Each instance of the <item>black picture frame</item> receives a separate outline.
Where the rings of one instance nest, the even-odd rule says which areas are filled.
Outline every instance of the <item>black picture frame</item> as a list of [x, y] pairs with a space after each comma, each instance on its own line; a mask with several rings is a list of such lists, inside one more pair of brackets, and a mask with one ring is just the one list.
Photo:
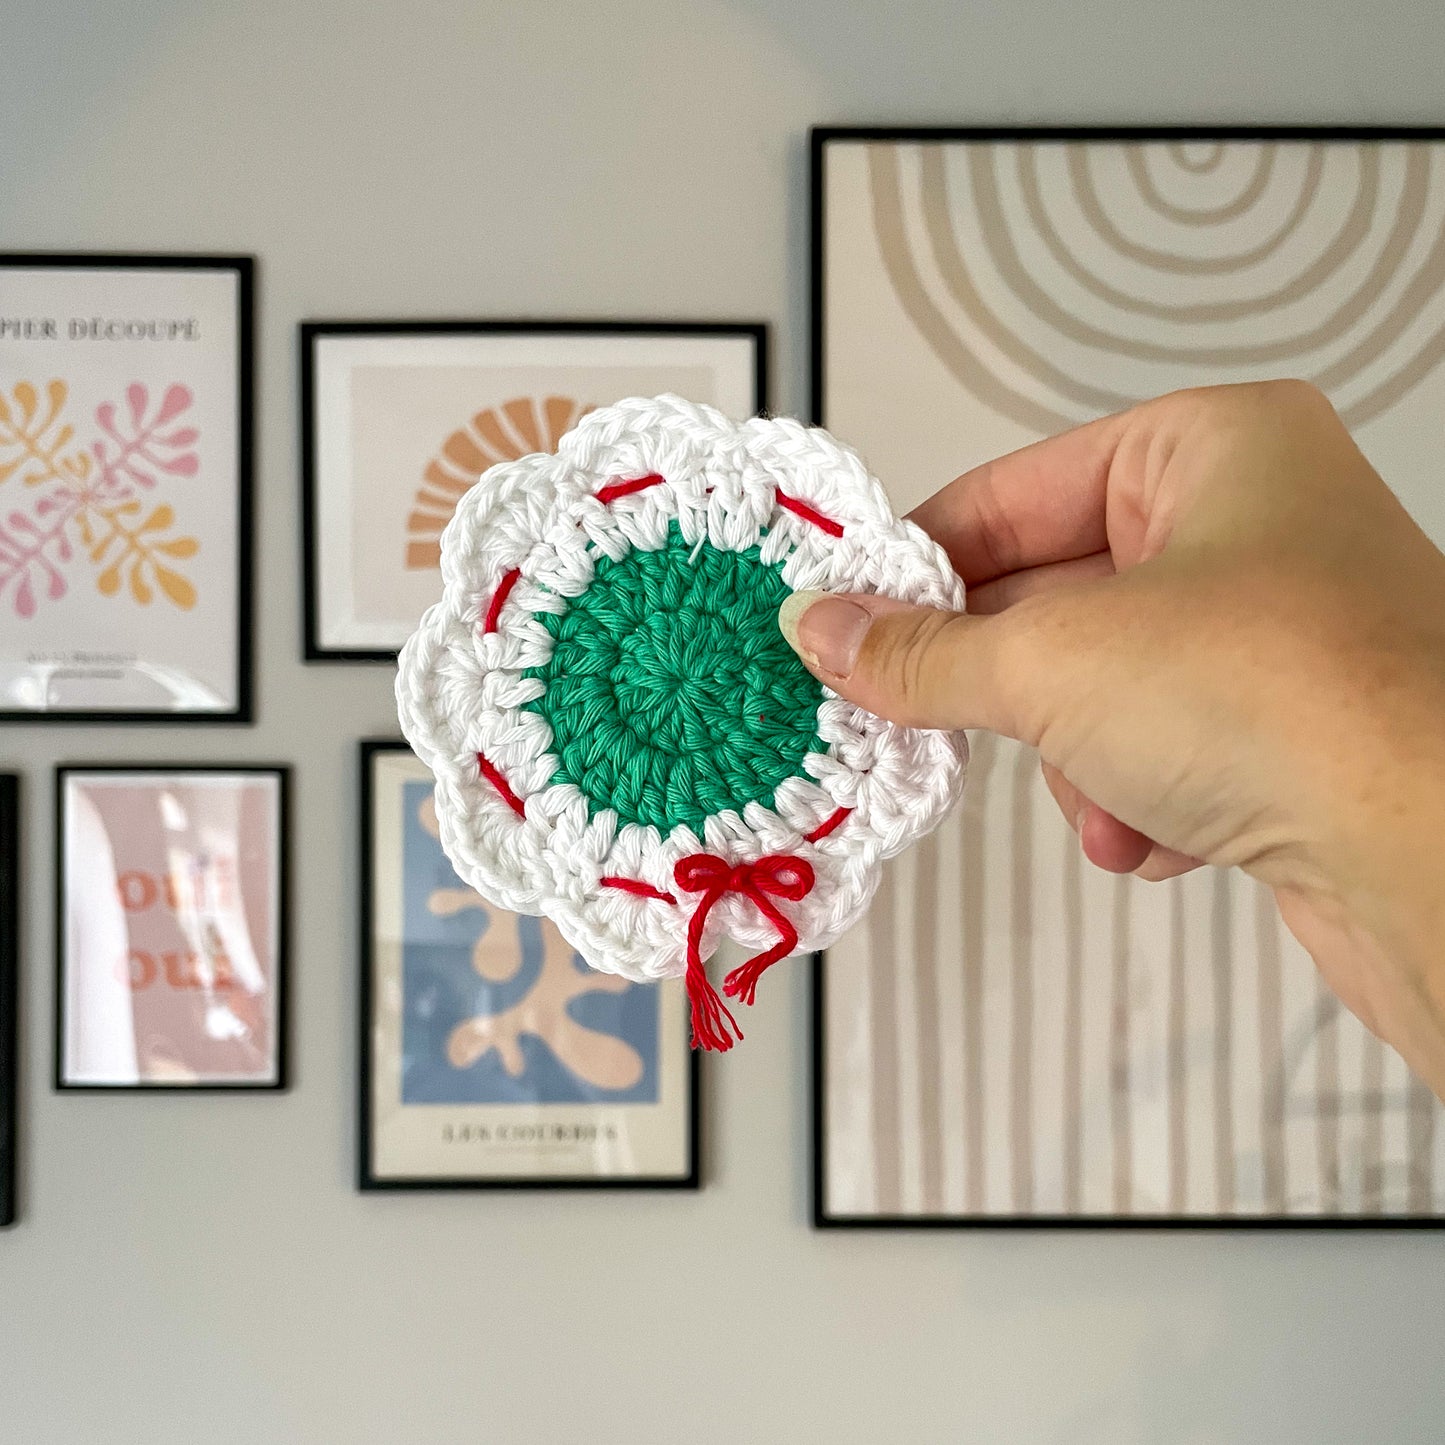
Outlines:
[[255, 341], [255, 257], [244, 254], [206, 253], [43, 252], [0, 252], [0, 269], [231, 271], [237, 278], [236, 501], [236, 573], [237, 589], [235, 707], [216, 711], [134, 710], [40, 710], [0, 708], [0, 722], [31, 725], [84, 724], [250, 725], [255, 721], [254, 594]]
[[20, 852], [19, 777], [13, 773], [0, 774], [0, 1228], [15, 1223], [18, 1211], [19, 1046]]
[[[809, 417], [814, 424], [826, 426], [825, 166], [829, 144], [853, 142], [1049, 142], [1252, 141], [1445, 142], [1445, 127], [1276, 125], [1272, 126], [1014, 126], [818, 126], [809, 131]], [[818, 1230], [1095, 1230], [1247, 1232], [1364, 1230], [1386, 1232], [1445, 1229], [1445, 1216], [1100, 1215], [1033, 1214], [941, 1215], [854, 1215], [830, 1211], [827, 1200], [826, 955], [820, 951], [811, 958], [809, 1078], [811, 1136], [810, 1219]]]
[[395, 664], [397, 650], [328, 646], [321, 641], [321, 617], [318, 509], [320, 429], [316, 417], [317, 345], [327, 336], [408, 336], [535, 335], [558, 337], [643, 336], [647, 337], [750, 338], [754, 345], [753, 412], [764, 412], [768, 403], [768, 326], [766, 322], [527, 319], [433, 320], [310, 320], [301, 323], [298, 329], [301, 437], [303, 588], [302, 653], [305, 663]]
[[[52, 1089], [57, 1093], [77, 1094], [154, 1093], [207, 1094], [283, 1093], [290, 1087], [290, 1023], [292, 912], [291, 765], [243, 761], [209, 763], [185, 761], [172, 763], [146, 762], [61, 763], [54, 770], [54, 984]], [[173, 774], [274, 777], [277, 781], [276, 839], [277, 843], [275, 1052], [276, 1076], [269, 1079], [190, 1083], [150, 1081], [107, 1083], [69, 1081], [65, 1075], [66, 1001], [66, 860], [65, 791], [68, 778], [78, 774], [140, 777]]]
[[371, 1087], [373, 1062], [373, 943], [376, 919], [373, 883], [375, 862], [374, 839], [375, 802], [373, 762], [379, 754], [413, 754], [407, 743], [395, 738], [366, 738], [358, 743], [360, 812], [359, 841], [359, 875], [360, 925], [358, 957], [356, 1187], [360, 1192], [555, 1191], [625, 1191], [634, 1190], [697, 1191], [701, 1189], [701, 1072], [699, 1051], [690, 1048], [688, 1067], [689, 1099], [687, 1111], [688, 1145], [686, 1172], [675, 1176], [598, 1177], [586, 1176], [544, 1177], [400, 1177], [378, 1175], [372, 1167], [373, 1141]]

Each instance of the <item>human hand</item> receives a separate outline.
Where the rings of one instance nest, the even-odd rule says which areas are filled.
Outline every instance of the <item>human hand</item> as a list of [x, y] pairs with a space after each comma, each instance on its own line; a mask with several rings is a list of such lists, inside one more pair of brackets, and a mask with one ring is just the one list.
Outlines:
[[1178, 392], [989, 462], [951, 483], [912, 515], [945, 549], [970, 590], [966, 617], [875, 598], [791, 597], [779, 621], [806, 663], [832, 689], [882, 716], [921, 727], [984, 727], [1038, 747], [1049, 787], [1093, 863], [1157, 880], [1204, 863], [1241, 867], [1273, 888], [1284, 918], [1344, 1002], [1445, 1094], [1445, 904], [1436, 849], [1445, 827], [1445, 561], [1372, 469], [1320, 393], [1303, 383], [1279, 382]]

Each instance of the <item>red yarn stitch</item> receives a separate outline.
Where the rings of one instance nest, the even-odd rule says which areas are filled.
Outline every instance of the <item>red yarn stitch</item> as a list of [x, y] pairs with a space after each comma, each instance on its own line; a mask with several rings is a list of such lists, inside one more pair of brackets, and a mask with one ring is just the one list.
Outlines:
[[501, 772], [479, 751], [476, 755], [481, 773], [493, 786], [516, 814], [520, 817], [525, 817], [525, 806], [523, 800], [514, 792]]
[[664, 482], [665, 478], [661, 474], [652, 473], [638, 478], [619, 481], [605, 485], [595, 493], [596, 498], [605, 505], [619, 498], [628, 496]]
[[514, 568], [503, 576], [493, 595], [486, 614], [483, 630], [485, 634], [496, 633], [501, 610], [507, 598], [521, 576], [520, 568]]
[[599, 881], [601, 886], [614, 888], [635, 895], [666, 902], [675, 905], [677, 900], [672, 894], [660, 890], [641, 880], [609, 875], [601, 877]]
[[805, 841], [816, 842], [828, 836], [838, 828], [852, 811], [850, 807], [840, 807], [816, 827], [804, 835]]
[[831, 536], [841, 538], [845, 533], [842, 525], [819, 512], [806, 503], [786, 493], [778, 486], [775, 490], [776, 499], [779, 505], [818, 527]]

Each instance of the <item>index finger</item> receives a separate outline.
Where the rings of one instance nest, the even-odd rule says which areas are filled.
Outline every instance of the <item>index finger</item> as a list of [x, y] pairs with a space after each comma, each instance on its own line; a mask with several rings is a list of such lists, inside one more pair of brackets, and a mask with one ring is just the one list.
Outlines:
[[1021, 570], [1107, 551], [1106, 503], [1110, 468], [1130, 413], [1120, 413], [1096, 420], [975, 467], [947, 485], [908, 515], [943, 547], [966, 585], [973, 586]]

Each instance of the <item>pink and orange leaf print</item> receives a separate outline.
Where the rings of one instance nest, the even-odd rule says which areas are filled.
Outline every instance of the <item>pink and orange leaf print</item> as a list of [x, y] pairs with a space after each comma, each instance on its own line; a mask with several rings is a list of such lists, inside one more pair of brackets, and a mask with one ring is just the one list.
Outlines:
[[[183, 484], [199, 475], [198, 430], [183, 420], [194, 399], [186, 386], [171, 383], [153, 404], [150, 390], [140, 382], [127, 386], [123, 406], [107, 400], [95, 408], [94, 434], [82, 443], [65, 413], [70, 390], [62, 379], [51, 379], [42, 390], [28, 380], [19, 381], [8, 394], [0, 390], [0, 574], [0, 602], [21, 618], [32, 618], [43, 604], [66, 597], [75, 572], [88, 566], [99, 595], [147, 606], [161, 598], [182, 611], [195, 607], [197, 588], [179, 565], [197, 556], [200, 544], [179, 525], [174, 505], [153, 495], [172, 481]], [[2, 502], [13, 497], [17, 505], [5, 511]]]

